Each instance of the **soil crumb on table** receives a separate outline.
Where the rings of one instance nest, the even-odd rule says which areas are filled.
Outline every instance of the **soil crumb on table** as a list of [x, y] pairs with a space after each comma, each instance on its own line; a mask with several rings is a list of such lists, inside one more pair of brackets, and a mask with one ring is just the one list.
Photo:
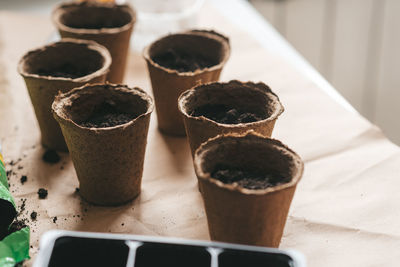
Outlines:
[[34, 211], [32, 212], [31, 212], [30, 216], [33, 222], [34, 221], [37, 219], [37, 213], [38, 212]]
[[40, 199], [46, 199], [48, 195], [48, 190], [44, 189], [45, 188], [40, 188], [38, 191], [39, 200]]
[[21, 184], [25, 184], [23, 183], [27, 182], [27, 177], [28, 176], [24, 175], [22, 176], [21, 176], [20, 180]]
[[43, 161], [47, 162], [45, 163], [55, 164], [59, 162], [61, 158], [60, 157], [56, 151], [52, 150], [46, 150], [42, 157]]

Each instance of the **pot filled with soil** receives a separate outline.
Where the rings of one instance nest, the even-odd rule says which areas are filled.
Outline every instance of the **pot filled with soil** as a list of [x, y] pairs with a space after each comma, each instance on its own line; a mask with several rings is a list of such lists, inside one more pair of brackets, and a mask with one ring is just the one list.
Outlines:
[[139, 88], [130, 88], [124, 85], [104, 84], [95, 84], [77, 88], [65, 94], [58, 95], [52, 106], [54, 116], [60, 125], [66, 141], [80, 184], [80, 194], [86, 200], [97, 205], [118, 205], [134, 199], [140, 192], [144, 160], [150, 116], [153, 109], [153, 101], [149, 95]]
[[204, 143], [196, 150], [194, 160], [195, 171], [201, 186], [211, 240], [226, 242], [272, 247], [278, 247], [282, 236], [289, 209], [296, 187], [302, 176], [303, 170], [303, 163], [297, 154], [279, 141], [263, 137], [250, 131], [244, 135], [220, 135]]
[[62, 38], [75, 38], [79, 39], [92, 40], [106, 47], [109, 51], [112, 58], [112, 62], [109, 73], [106, 80], [113, 83], [121, 83], [124, 77], [129, 47], [130, 40], [134, 25], [136, 21], [136, 14], [133, 8], [128, 5], [118, 5], [114, 3], [101, 3], [101, 1], [88, 1], [76, 2], [63, 3], [57, 6], [54, 10], [52, 16], [53, 21], [59, 32]]
[[241, 134], [251, 130], [266, 137], [271, 137], [274, 126], [277, 119], [284, 110], [284, 109], [278, 97], [265, 83], [260, 83], [233, 81], [225, 83], [216, 82], [197, 86], [192, 89], [186, 91], [179, 97], [178, 106], [184, 122], [192, 153], [205, 141], [220, 134], [234, 133]]
[[230, 47], [228, 38], [220, 34], [213, 31], [193, 30], [169, 35], [162, 38], [149, 45], [144, 51], [144, 57], [147, 63], [149, 73], [156, 105], [156, 109], [158, 121], [158, 128], [164, 134], [185, 136], [185, 131], [182, 119], [177, 108], [177, 99], [182, 92], [197, 85], [214, 81], [218, 81], [222, 70], [230, 55]]
[[111, 56], [106, 48], [92, 41], [79, 40], [73, 39], [64, 39], [64, 40], [44, 46], [26, 53], [21, 59], [18, 65], [18, 71], [25, 81], [41, 132], [41, 141], [43, 146], [47, 148], [62, 151], [68, 151], [58, 123], [54, 119], [51, 112], [51, 106], [55, 97], [60, 91], [64, 93], [74, 88], [89, 83], [96, 83], [105, 81], [111, 62]]

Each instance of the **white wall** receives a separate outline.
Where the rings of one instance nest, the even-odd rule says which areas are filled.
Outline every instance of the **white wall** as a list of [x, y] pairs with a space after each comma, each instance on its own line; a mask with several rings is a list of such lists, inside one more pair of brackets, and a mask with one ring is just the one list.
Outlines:
[[330, 83], [364, 116], [381, 127], [388, 137], [400, 145], [400, 120], [396, 119], [400, 112], [400, 15], [400, 0], [249, 0], [262, 13], [314, 67], [321, 72]]

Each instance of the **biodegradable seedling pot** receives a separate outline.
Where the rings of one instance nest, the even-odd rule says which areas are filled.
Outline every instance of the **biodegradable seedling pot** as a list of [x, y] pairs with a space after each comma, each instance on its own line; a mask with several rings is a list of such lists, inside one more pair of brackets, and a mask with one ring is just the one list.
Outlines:
[[[218, 83], [218, 82], [200, 85], [184, 92], [179, 98], [178, 103], [179, 110], [183, 117], [184, 122], [191, 149], [193, 155], [196, 149], [204, 142], [211, 138], [221, 134], [233, 133], [242, 134], [250, 130], [252, 130], [266, 137], [271, 137], [274, 126], [277, 119], [284, 109], [277, 95], [271, 91], [269, 87], [263, 83], [255, 83], [249, 82], [245, 83], [238, 81], [231, 81], [227, 83]], [[213, 106], [219, 105], [224, 107], [233, 108], [244, 111], [260, 114], [260, 120], [252, 122], [247, 122], [231, 124], [221, 123], [203, 115], [201, 116], [194, 115], [196, 109], [206, 106], [206, 105]]]
[[[244, 135], [220, 135], [202, 144], [196, 151], [194, 159], [195, 171], [202, 189], [202, 194], [204, 201], [211, 240], [235, 243], [273, 247], [278, 247], [282, 236], [288, 212], [297, 184], [301, 178], [303, 171], [303, 163], [297, 154], [277, 140], [270, 139], [254, 133], [248, 133]], [[216, 178], [215, 171], [221, 167], [257, 172], [266, 175], [273, 175], [278, 177], [281, 182], [265, 189], [248, 189], [236, 183], [225, 183]]]
[[69, 2], [58, 5], [54, 10], [52, 16], [53, 21], [59, 32], [62, 38], [73, 38], [91, 40], [95, 41], [104, 46], [109, 50], [112, 58], [112, 64], [106, 80], [112, 83], [120, 83], [123, 81], [125, 70], [130, 39], [133, 28], [136, 21], [136, 15], [134, 10], [128, 5], [119, 5], [112, 3], [101, 3], [94, 1], [85, 1], [81, 2]]
[[[193, 30], [166, 36], [149, 45], [144, 51], [144, 57], [147, 63], [149, 73], [156, 105], [159, 130], [165, 134], [185, 136], [185, 131], [183, 123], [177, 107], [177, 100], [180, 94], [186, 90], [200, 84], [219, 80], [220, 74], [230, 55], [230, 47], [228, 38], [222, 35], [212, 31]], [[167, 66], [164, 61], [163, 66], [159, 59], [164, 55], [169, 55], [171, 61], [176, 59], [178, 55], [183, 55], [194, 58], [194, 60], [203, 60], [203, 67], [198, 68], [193, 64], [189, 70], [175, 66]]]
[[41, 140], [43, 145], [47, 148], [62, 151], [67, 151], [67, 149], [62, 133], [58, 124], [54, 119], [51, 112], [51, 106], [58, 91], [65, 92], [88, 83], [104, 82], [111, 63], [111, 56], [106, 48], [92, 41], [88, 41], [72, 39], [66, 39], [59, 42], [53, 43], [28, 52], [20, 59], [18, 66], [18, 71], [25, 81], [41, 132]]
[[[89, 202], [100, 205], [118, 205], [134, 199], [140, 192], [144, 158], [150, 117], [153, 107], [153, 101], [149, 95], [139, 88], [130, 88], [124, 85], [104, 84], [95, 84], [77, 88], [65, 94], [61, 94], [57, 96], [52, 106], [54, 116], [60, 125], [66, 141], [80, 184], [80, 195]], [[125, 123], [112, 126], [88, 126], [87, 121], [91, 120], [97, 116], [111, 114], [100, 109], [105, 105], [108, 107], [130, 116]]]

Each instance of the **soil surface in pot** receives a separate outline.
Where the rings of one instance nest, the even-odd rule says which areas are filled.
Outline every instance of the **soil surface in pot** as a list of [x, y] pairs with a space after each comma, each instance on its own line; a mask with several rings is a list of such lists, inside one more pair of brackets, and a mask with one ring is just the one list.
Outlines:
[[255, 171], [251, 170], [238, 169], [225, 167], [218, 167], [210, 176], [217, 179], [226, 184], [233, 184], [235, 183], [239, 186], [243, 188], [256, 190], [259, 189], [264, 189], [286, 183], [291, 180], [278, 174], [268, 174]]
[[190, 54], [185, 52], [179, 51], [172, 49], [170, 49], [165, 52], [157, 55], [152, 58], [154, 62], [166, 68], [176, 70], [179, 72], [193, 72], [197, 70], [201, 70], [205, 68], [211, 67], [217, 64], [216, 62], [210, 59], [197, 54]]
[[90, 74], [93, 72], [86, 69], [77, 67], [72, 64], [71, 64], [66, 63], [62, 65], [55, 68], [50, 69], [46, 69], [42, 68], [37, 71], [36, 74], [43, 76], [59, 77], [66, 78], [71, 78], [73, 79], [85, 76]]
[[119, 110], [114, 106], [108, 103], [102, 103], [99, 107], [95, 109], [90, 117], [86, 120], [78, 124], [84, 127], [93, 128], [104, 128], [116, 126], [124, 124], [136, 118], [139, 115], [127, 113]]
[[225, 105], [212, 105], [206, 104], [208, 105], [201, 106], [195, 109], [190, 115], [196, 117], [203, 116], [217, 122], [225, 124], [230, 124], [247, 123], [254, 122], [266, 119], [265, 115], [253, 113], [254, 112], [249, 112], [245, 110], [229, 107]]

